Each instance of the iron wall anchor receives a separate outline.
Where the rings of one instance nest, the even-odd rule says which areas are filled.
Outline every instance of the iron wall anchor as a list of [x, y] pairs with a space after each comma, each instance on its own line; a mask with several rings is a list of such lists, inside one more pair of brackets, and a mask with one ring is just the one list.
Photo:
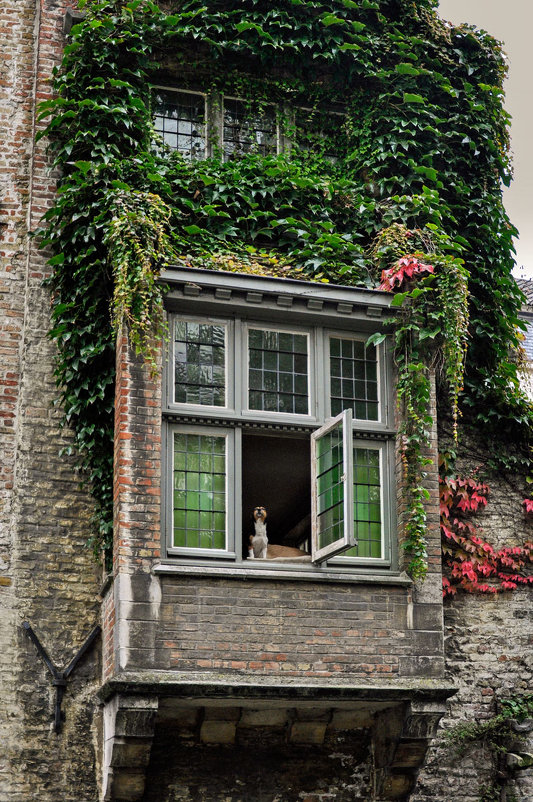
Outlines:
[[93, 629], [67, 667], [62, 671], [58, 670], [50, 658], [48, 654], [29, 623], [26, 621], [22, 623], [22, 627], [35, 645], [39, 654], [52, 676], [52, 683], [56, 690], [54, 721], [54, 732], [59, 733], [61, 728], [62, 718], [61, 706], [68, 678], [73, 672], [77, 664], [89, 649], [102, 630], [98, 625]]

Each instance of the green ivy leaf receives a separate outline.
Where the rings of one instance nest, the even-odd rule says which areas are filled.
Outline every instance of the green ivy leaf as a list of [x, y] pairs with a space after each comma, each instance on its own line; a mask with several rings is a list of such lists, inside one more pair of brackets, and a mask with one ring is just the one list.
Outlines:
[[344, 25], [346, 22], [346, 20], [331, 13], [329, 13], [321, 17], [322, 24], [328, 27], [335, 24], [340, 24]]
[[366, 344], [365, 342], [366, 347], [374, 346], [378, 346], [386, 340], [387, 335], [382, 333], [376, 332], [366, 339]]
[[[415, 76], [420, 74], [421, 70], [415, 68], [412, 64], [408, 63], [400, 63], [396, 65], [395, 70], [397, 73]], [[404, 96], [404, 103], [405, 101], [405, 94]]]

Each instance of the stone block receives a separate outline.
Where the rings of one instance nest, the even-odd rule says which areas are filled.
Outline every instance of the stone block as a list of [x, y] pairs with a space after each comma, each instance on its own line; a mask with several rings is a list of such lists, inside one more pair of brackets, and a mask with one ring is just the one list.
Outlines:
[[297, 721], [293, 722], [290, 728], [289, 739], [290, 743], [297, 744], [323, 744], [327, 726], [327, 722], [323, 721], [305, 720], [307, 721]]
[[135, 737], [134, 740], [128, 739], [121, 740], [116, 739], [113, 745], [113, 749], [111, 761], [111, 766], [115, 768], [118, 767], [146, 767], [149, 761], [152, 739], [144, 739]]
[[114, 771], [109, 790], [111, 792], [106, 795], [106, 799], [116, 802], [139, 802], [143, 797], [145, 784], [144, 771], [138, 773], [119, 769]]
[[417, 769], [422, 765], [429, 743], [428, 741], [422, 740], [402, 740], [398, 745], [394, 755], [392, 766], [394, 769], [401, 768], [408, 768]]
[[373, 717], [368, 710], [347, 710], [339, 709], [334, 711], [331, 720], [329, 727], [332, 729], [345, 730], [353, 730], [371, 727], [373, 722]]
[[204, 720], [200, 730], [200, 738], [203, 743], [210, 744], [235, 744], [236, 723], [231, 721], [217, 720]]
[[270, 708], [266, 709], [243, 709], [239, 723], [239, 727], [283, 727], [287, 721], [287, 710], [284, 708]]

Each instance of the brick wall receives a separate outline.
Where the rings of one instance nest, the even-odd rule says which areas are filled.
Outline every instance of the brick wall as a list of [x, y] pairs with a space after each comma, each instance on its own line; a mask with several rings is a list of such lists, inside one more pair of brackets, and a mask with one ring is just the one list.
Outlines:
[[0, 716], [0, 741], [4, 746], [0, 755], [0, 788], [11, 787], [13, 748], [21, 734], [16, 695], [17, 682], [13, 669], [17, 656], [15, 625], [17, 620], [15, 588], [13, 581], [13, 489], [15, 478], [16, 428], [21, 371], [20, 358], [23, 333], [26, 247], [25, 235], [29, 178], [30, 137], [21, 135], [32, 125], [33, 43], [32, 37], [34, 12], [32, 0], [24, 0], [20, 3], [6, 2], [0, 8], [0, 57], [2, 65], [0, 80], [0, 605], [2, 620], [0, 631], [0, 683], [3, 699], [3, 712]]
[[408, 629], [409, 592], [404, 588], [357, 585], [316, 584], [311, 582], [210, 580], [178, 579], [164, 577], [163, 581], [160, 630], [156, 643], [156, 663], [160, 668], [180, 670], [231, 670], [294, 676], [340, 676], [390, 678], [416, 675], [439, 676], [442, 671], [442, 635], [438, 618], [432, 630], [429, 621], [424, 622], [425, 631]]
[[368, 802], [371, 796], [371, 763], [368, 747], [368, 731], [361, 729], [354, 732], [330, 731], [323, 746], [287, 744], [286, 728], [278, 723], [266, 728], [238, 727], [236, 746], [198, 746], [194, 741], [192, 730], [177, 735], [173, 727], [160, 726], [153, 747], [153, 755], [147, 779], [146, 802], [189, 802], [193, 799], [205, 802], [218, 802], [223, 799], [233, 802], [282, 802]]
[[63, 708], [67, 716], [60, 736], [51, 731], [54, 697], [50, 675], [20, 625], [28, 620], [57, 666], [64, 669], [97, 621], [99, 572], [84, 544], [89, 536], [90, 499], [79, 488], [79, 480], [69, 459], [59, 452], [71, 439], [69, 433], [60, 429], [60, 410], [52, 406], [57, 394], [52, 374], [53, 348], [45, 336], [49, 326], [49, 297], [41, 282], [47, 271], [46, 258], [28, 236], [54, 197], [55, 183], [43, 145], [34, 146], [35, 99], [44, 99], [50, 92], [48, 80], [64, 43], [62, 29], [64, 2], [25, 0], [4, 0], [0, 7], [0, 53], [3, 68], [0, 83], [0, 285], [0, 503], [2, 526], [0, 533], [0, 603], [3, 617], [0, 629], [0, 684], [2, 688], [2, 711], [0, 715], [0, 800], [15, 802], [95, 799], [95, 755], [92, 738], [98, 650], [93, 650], [79, 665], [67, 688]]

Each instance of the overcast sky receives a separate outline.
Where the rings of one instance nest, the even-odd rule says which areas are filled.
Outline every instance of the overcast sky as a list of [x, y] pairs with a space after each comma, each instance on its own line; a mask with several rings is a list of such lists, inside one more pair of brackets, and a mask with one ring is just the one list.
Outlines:
[[519, 277], [533, 278], [533, 225], [532, 221], [533, 195], [533, 144], [530, 134], [533, 123], [533, 110], [531, 84], [532, 54], [531, 32], [533, 21], [533, 0], [444, 0], [440, 0], [439, 9], [440, 16], [456, 24], [467, 22], [487, 31], [496, 38], [502, 41], [509, 60], [509, 75], [505, 85], [507, 110], [512, 116], [511, 134], [514, 169], [514, 178], [510, 188], [504, 190], [504, 202], [512, 223], [519, 229], [520, 235], [515, 244], [517, 267], [514, 272]]

